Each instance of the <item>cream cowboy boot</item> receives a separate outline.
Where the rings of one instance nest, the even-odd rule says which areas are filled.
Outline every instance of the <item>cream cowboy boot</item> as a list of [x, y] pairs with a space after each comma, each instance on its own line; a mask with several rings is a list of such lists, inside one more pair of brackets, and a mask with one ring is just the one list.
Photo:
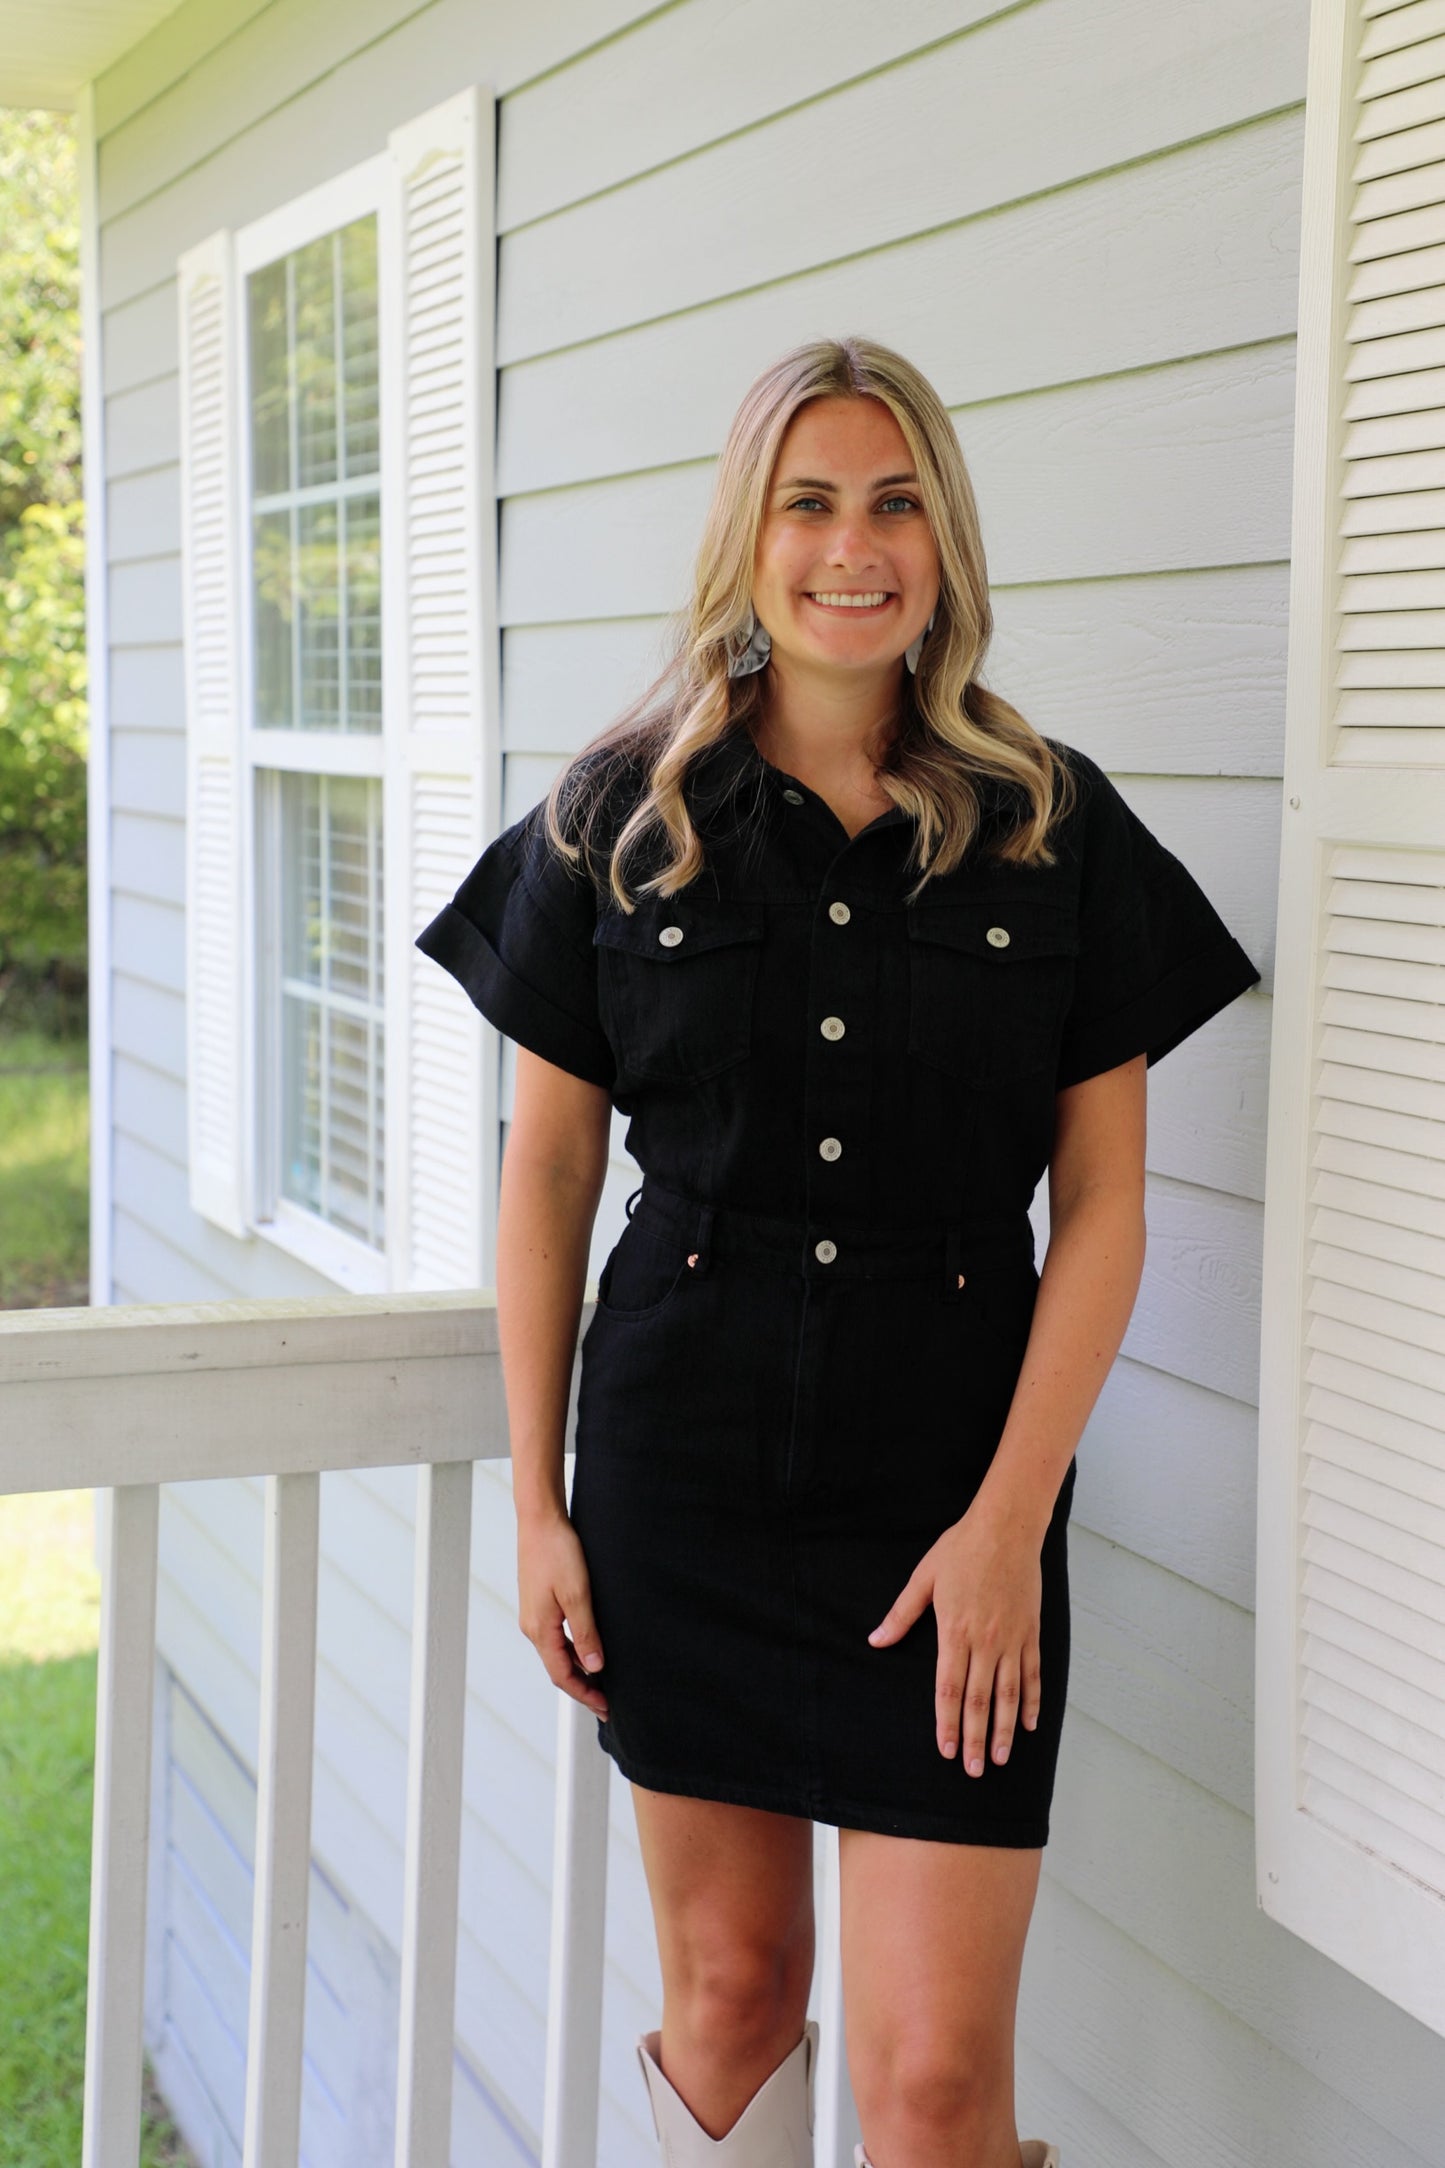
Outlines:
[[[1060, 2168], [1060, 2155], [1057, 2146], [1042, 2140], [1034, 2139], [1021, 2142], [1022, 2168]], [[861, 2143], [855, 2147], [855, 2168], [872, 2168]]]
[[660, 2031], [654, 2030], [638, 2037], [637, 2054], [648, 2090], [664, 2168], [813, 2168], [814, 2081], [819, 2033], [817, 2021], [809, 2020], [797, 2045], [759, 2089], [730, 2130], [718, 2140], [702, 2129], [659, 2065]]

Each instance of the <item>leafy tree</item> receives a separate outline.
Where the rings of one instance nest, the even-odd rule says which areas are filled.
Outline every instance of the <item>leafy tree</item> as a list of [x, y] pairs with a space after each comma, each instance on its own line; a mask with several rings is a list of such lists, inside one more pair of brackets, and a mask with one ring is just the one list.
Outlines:
[[74, 980], [84, 967], [86, 936], [85, 800], [87, 739], [79, 393], [78, 233], [74, 139], [70, 122], [48, 112], [0, 112], [0, 999], [15, 982]]

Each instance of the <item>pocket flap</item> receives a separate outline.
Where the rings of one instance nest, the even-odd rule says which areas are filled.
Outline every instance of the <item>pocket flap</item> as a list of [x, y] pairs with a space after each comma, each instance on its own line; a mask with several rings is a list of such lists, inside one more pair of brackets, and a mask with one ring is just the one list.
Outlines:
[[675, 898], [647, 898], [629, 915], [614, 907], [599, 914], [594, 934], [594, 944], [673, 963], [703, 951], [737, 943], [761, 940], [765, 928], [762, 901], [692, 899], [685, 894]]
[[1080, 946], [1077, 919], [1066, 905], [1008, 895], [931, 903], [924, 900], [909, 908], [909, 933], [912, 940], [943, 945], [1003, 966], [1016, 959], [1045, 955], [1076, 955]]

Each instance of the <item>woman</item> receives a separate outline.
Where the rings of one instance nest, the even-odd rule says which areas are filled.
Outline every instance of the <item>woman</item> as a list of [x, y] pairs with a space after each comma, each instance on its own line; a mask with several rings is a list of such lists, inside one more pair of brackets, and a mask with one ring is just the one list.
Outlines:
[[[857, 338], [789, 352], [748, 391], [724, 446], [688, 609], [663, 674], [486, 853], [420, 941], [520, 1049], [499, 1216], [498, 1303], [517, 1512], [521, 1623], [557, 1686], [598, 1715], [600, 1743], [631, 1781], [664, 1978], [663, 2025], [637, 2044], [667, 2162], [798, 2168], [812, 2160], [812, 1820], [838, 1827], [847, 2056], [863, 2131], [859, 2168], [1055, 2168], [1057, 2148], [1018, 2139], [1013, 2113], [1015, 1999], [1054, 1783], [1070, 1653], [1066, 1542], [1077, 1442], [1126, 1329], [1144, 1261], [1145, 1069], [1261, 976], [1194, 881], [1083, 752], [1041, 735], [978, 678], [993, 626], [977, 511], [953, 426], [933, 388], [897, 353]], [[562, 1472], [571, 1362], [615, 1104], [642, 1172], [583, 1339], [570, 1512]], [[1047, 1167], [1051, 1234], [1038, 1272], [1027, 1206]]]

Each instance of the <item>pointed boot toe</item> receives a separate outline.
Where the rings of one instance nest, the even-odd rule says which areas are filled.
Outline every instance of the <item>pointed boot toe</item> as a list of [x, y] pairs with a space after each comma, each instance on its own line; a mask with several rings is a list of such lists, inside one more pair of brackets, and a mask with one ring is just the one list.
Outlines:
[[716, 2139], [704, 2130], [662, 2070], [660, 2063], [660, 2031], [655, 2029], [637, 2037], [637, 2055], [649, 2096], [664, 2168], [813, 2168], [814, 2087], [819, 2031], [817, 2021], [809, 2020], [797, 2045], [759, 2089], [728, 2132]]

